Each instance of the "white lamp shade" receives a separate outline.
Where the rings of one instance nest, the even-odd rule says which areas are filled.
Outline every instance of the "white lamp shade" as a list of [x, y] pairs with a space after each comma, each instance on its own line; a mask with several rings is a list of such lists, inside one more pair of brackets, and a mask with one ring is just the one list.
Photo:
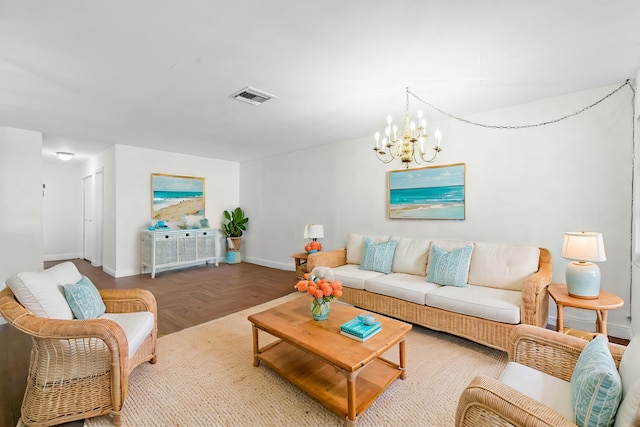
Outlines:
[[596, 232], [565, 232], [561, 256], [564, 258], [581, 261], [597, 262], [606, 261], [606, 256], [603, 241], [602, 233]]
[[324, 238], [324, 232], [323, 225], [317, 224], [307, 224], [305, 227], [304, 234], [304, 238], [309, 238], [313, 239], [318, 238]]

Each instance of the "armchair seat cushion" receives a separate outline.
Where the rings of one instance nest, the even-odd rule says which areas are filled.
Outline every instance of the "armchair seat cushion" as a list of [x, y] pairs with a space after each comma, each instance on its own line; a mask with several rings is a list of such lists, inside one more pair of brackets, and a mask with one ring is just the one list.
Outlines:
[[127, 339], [128, 347], [128, 357], [132, 357], [148, 335], [151, 333], [155, 325], [154, 315], [150, 312], [131, 312], [129, 313], [105, 313], [99, 318], [112, 320], [122, 327], [123, 330]]
[[575, 417], [571, 402], [571, 387], [570, 382], [565, 381], [532, 368], [515, 362], [508, 362], [508, 363], [500, 378], [500, 381], [515, 390], [537, 401], [547, 407], [556, 411], [568, 420], [573, 421]]

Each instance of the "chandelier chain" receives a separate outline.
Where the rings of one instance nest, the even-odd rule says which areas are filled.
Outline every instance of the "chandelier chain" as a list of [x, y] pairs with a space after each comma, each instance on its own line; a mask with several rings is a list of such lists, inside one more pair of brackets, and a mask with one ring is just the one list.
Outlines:
[[[628, 78], [626, 81], [617, 88], [597, 101], [579, 110], [556, 119], [546, 121], [532, 124], [520, 125], [493, 125], [476, 122], [454, 115], [443, 110], [423, 99], [413, 92], [407, 87], [407, 94], [411, 94], [415, 99], [444, 115], [456, 120], [472, 125], [486, 128], [497, 129], [524, 129], [544, 126], [556, 123], [576, 116], [596, 106], [607, 99], [612, 96], [626, 86], [629, 86], [635, 95], [635, 91]], [[407, 109], [409, 102], [407, 96]]]

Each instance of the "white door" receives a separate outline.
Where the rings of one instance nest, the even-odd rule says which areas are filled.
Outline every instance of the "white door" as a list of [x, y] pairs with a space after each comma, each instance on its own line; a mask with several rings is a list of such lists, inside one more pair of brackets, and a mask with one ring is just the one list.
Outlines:
[[98, 267], [102, 266], [103, 223], [104, 197], [104, 175], [102, 170], [95, 173], [94, 197], [94, 218], [93, 222], [94, 226], [93, 228], [95, 236], [95, 242], [93, 246], [94, 250], [92, 261], [93, 267]]
[[83, 228], [83, 258], [89, 261], [92, 261], [94, 255], [95, 241], [95, 237], [93, 219], [93, 176], [88, 176], [83, 179], [83, 217], [84, 221]]

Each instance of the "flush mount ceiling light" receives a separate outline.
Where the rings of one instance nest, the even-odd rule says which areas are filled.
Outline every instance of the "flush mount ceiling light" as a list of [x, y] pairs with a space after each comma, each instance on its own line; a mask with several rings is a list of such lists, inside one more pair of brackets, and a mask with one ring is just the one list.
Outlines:
[[59, 160], [63, 161], [67, 161], [73, 158], [75, 154], [74, 153], [66, 152], [56, 152], [56, 159]]
[[257, 89], [248, 86], [230, 95], [231, 98], [257, 106], [273, 98], [278, 98], [273, 95]]

